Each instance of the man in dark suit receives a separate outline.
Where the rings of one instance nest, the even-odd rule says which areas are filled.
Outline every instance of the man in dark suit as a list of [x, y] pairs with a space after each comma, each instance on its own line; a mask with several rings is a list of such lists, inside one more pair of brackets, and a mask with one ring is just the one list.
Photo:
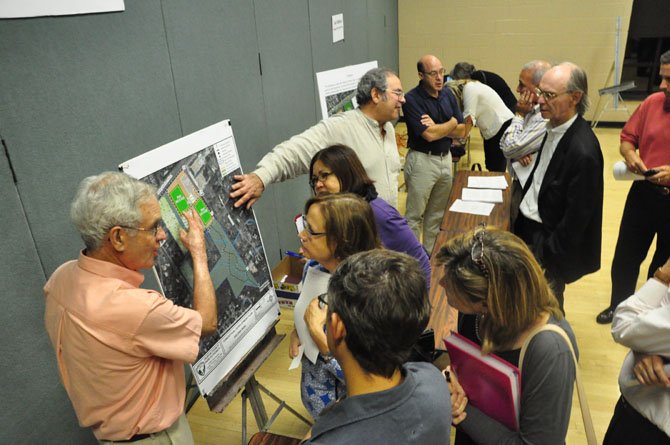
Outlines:
[[542, 117], [548, 119], [547, 132], [519, 208], [520, 212], [514, 230], [528, 245], [544, 268], [546, 276], [563, 310], [563, 294], [566, 285], [589, 273], [597, 271], [600, 267], [603, 191], [603, 158], [598, 140], [588, 124], [582, 117], [588, 106], [587, 79], [585, 72], [575, 64], [564, 62], [548, 70], [542, 78], [537, 91]]

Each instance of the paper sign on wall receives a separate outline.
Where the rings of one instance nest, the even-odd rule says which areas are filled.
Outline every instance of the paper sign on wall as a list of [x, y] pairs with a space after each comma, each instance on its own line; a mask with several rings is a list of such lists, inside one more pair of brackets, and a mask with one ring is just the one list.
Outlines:
[[332, 16], [332, 27], [333, 43], [339, 42], [344, 40], [344, 33], [343, 14], [341, 13]]

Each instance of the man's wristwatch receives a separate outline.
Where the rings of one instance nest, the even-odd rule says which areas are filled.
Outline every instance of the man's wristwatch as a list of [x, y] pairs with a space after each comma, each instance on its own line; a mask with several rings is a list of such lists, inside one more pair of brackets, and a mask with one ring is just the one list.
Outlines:
[[659, 267], [655, 272], [653, 277], [667, 286], [669, 286], [670, 284], [670, 272], [664, 271], [662, 267]]

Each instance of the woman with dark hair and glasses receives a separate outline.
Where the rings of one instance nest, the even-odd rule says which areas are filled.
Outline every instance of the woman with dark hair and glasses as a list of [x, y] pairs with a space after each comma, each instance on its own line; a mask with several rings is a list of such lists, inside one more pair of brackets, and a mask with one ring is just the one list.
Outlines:
[[409, 227], [408, 223], [395, 208], [379, 197], [373, 183], [353, 149], [345, 145], [332, 145], [317, 152], [313, 157], [310, 164], [310, 179], [309, 183], [315, 195], [344, 192], [353, 193], [368, 201], [374, 214], [382, 245], [387, 249], [405, 253], [417, 259], [425, 273], [427, 286], [430, 286], [431, 272], [430, 260], [425, 250]]
[[[515, 366], [519, 366], [520, 349], [531, 332], [548, 323], [557, 325], [567, 333], [576, 352], [576, 341], [570, 325], [565, 319], [537, 261], [521, 239], [509, 232], [494, 228], [482, 226], [474, 231], [448, 241], [437, 254], [438, 263], [444, 266], [444, 276], [439, 282], [445, 289], [449, 304], [459, 311], [459, 333], [480, 345], [484, 354], [493, 353]], [[453, 424], [457, 426], [456, 444], [564, 444], [569, 423], [576, 369], [569, 346], [558, 333], [543, 330], [531, 339], [527, 349], [522, 368], [519, 431], [511, 431], [473, 406], [457, 407], [453, 410]]]
[[[302, 254], [310, 260], [305, 267], [304, 277], [312, 266], [329, 273], [334, 272], [340, 262], [353, 254], [381, 247], [373, 214], [369, 205], [361, 198], [352, 194], [317, 195], [305, 203], [303, 223], [305, 228], [299, 233]], [[319, 301], [318, 295], [308, 295], [312, 302], [306, 311], [304, 317], [309, 333], [319, 350], [319, 354], [314, 364], [306, 357], [302, 356], [301, 391], [302, 401], [309, 413], [316, 419], [322, 409], [346, 393], [343, 373], [339, 363], [330, 355], [324, 330], [326, 313], [325, 300]], [[295, 329], [291, 334], [289, 356], [294, 359], [299, 353], [300, 340]], [[328, 291], [325, 286], [319, 293]]]

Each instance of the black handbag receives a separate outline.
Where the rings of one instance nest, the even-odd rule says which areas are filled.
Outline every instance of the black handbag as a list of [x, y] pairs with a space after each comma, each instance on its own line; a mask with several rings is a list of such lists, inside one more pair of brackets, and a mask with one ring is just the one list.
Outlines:
[[426, 362], [433, 363], [444, 351], [435, 348], [435, 338], [433, 329], [428, 329], [422, 333], [416, 343], [413, 345], [408, 362]]

